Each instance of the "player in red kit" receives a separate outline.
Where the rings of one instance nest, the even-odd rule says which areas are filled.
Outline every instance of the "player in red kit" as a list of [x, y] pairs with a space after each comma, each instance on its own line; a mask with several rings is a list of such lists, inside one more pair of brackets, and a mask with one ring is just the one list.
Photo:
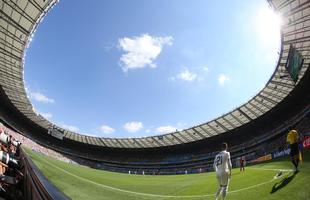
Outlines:
[[245, 161], [243, 157], [241, 157], [240, 160], [240, 171], [244, 171], [245, 170], [244, 165], [245, 165]]

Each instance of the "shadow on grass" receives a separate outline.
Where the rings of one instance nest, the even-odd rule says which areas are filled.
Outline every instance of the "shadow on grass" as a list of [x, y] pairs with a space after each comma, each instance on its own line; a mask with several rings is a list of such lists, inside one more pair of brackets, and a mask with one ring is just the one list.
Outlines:
[[282, 179], [281, 181], [274, 184], [270, 193], [271, 193], [271, 194], [276, 192], [284, 187], [292, 181], [295, 177], [298, 172], [299, 171], [290, 173], [290, 175]]

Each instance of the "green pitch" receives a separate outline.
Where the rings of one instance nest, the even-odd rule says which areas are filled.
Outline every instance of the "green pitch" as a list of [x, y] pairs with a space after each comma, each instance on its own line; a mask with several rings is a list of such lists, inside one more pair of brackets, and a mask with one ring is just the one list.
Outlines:
[[[186, 200], [214, 199], [214, 195], [217, 189], [217, 185], [216, 178], [214, 173], [208, 173], [185, 175], [153, 176], [149, 175], [131, 175], [97, 170], [73, 164], [69, 164], [35, 153], [30, 150], [26, 150], [34, 162], [47, 178], [69, 197], [73, 199], [88, 200], [94, 199], [119, 200], [131, 200], [135, 199], [148, 200], [162, 200], [166, 199], [173, 200]], [[276, 178], [276, 174], [281, 170], [273, 170], [276, 169], [292, 169], [292, 165], [289, 161], [289, 157], [250, 167], [246, 167], [246, 171], [241, 173], [238, 169], [234, 169], [231, 179], [227, 200], [310, 200], [310, 150], [304, 153], [304, 161], [300, 168], [300, 172], [296, 174], [291, 171], [283, 171], [282, 176]]]

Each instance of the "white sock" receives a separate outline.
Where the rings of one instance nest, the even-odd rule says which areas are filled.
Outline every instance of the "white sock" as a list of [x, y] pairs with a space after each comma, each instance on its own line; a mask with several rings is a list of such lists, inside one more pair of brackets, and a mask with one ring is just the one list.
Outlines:
[[227, 186], [225, 187], [223, 187], [222, 196], [223, 196], [223, 200], [225, 200], [227, 193]]
[[221, 185], [216, 193], [216, 200], [218, 200], [218, 198], [222, 191], [222, 188]]

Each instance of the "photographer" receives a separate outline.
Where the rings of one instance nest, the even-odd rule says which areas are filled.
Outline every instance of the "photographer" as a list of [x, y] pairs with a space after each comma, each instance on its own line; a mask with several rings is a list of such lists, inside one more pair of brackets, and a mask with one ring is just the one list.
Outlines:
[[21, 199], [20, 180], [24, 177], [20, 170], [22, 169], [19, 160], [19, 155], [21, 143], [15, 139], [7, 133], [5, 127], [0, 123], [0, 147], [1, 145], [0, 154], [0, 197], [7, 199]]

